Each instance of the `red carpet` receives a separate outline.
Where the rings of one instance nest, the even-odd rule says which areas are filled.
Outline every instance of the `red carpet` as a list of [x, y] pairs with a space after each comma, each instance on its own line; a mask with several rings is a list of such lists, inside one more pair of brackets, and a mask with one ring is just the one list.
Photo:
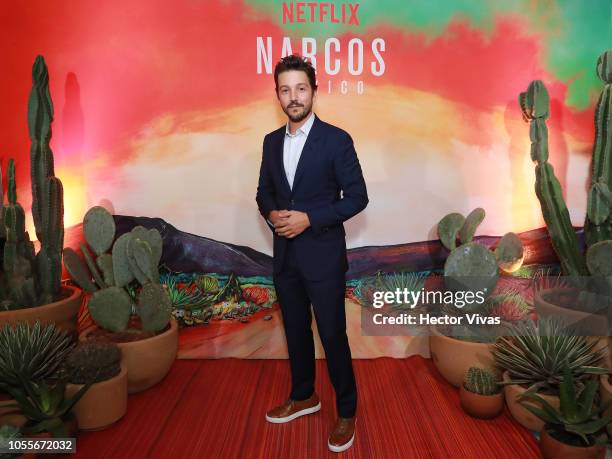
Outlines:
[[324, 360], [317, 360], [317, 390], [322, 402], [321, 411], [286, 424], [276, 425], [265, 422], [264, 411], [287, 398], [289, 387], [289, 365], [287, 360], [178, 360], [164, 381], [148, 391], [130, 396], [127, 415], [111, 428], [100, 432], [80, 433], [77, 440], [77, 457], [90, 458], [252, 458], [306, 458], [329, 457], [393, 458], [540, 458], [536, 441], [532, 434], [512, 420], [508, 412], [492, 421], [476, 420], [464, 414], [459, 406], [458, 391], [439, 376], [431, 360], [416, 356], [403, 360], [387, 358], [354, 361], [359, 394], [355, 444], [346, 452], [339, 455], [327, 451], [327, 436], [334, 423], [334, 397]]

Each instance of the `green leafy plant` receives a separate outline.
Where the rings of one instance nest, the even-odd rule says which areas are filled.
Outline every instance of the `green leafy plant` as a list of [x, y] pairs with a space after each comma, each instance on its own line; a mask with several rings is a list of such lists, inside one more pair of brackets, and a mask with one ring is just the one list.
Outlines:
[[97, 341], [93, 340], [79, 344], [68, 356], [63, 366], [68, 381], [74, 384], [81, 384], [94, 383], [110, 379], [117, 375], [121, 370], [121, 350], [115, 343], [109, 342]]
[[42, 325], [38, 322], [33, 325], [23, 322], [13, 325], [4, 325], [0, 330], [0, 383], [18, 388], [25, 381], [32, 381], [46, 379], [55, 377], [63, 361], [74, 347], [70, 334], [57, 328], [54, 324]]
[[525, 402], [519, 401], [524, 407], [545, 422], [545, 428], [552, 437], [559, 441], [570, 445], [587, 447], [596, 444], [596, 435], [612, 421], [612, 413], [600, 417], [607, 407], [597, 408], [594, 402], [598, 387], [598, 382], [592, 379], [587, 381], [585, 386], [577, 397], [571, 369], [565, 365], [563, 373], [563, 379], [560, 384], [560, 410], [554, 407], [542, 397], [534, 393], [525, 393], [523, 397], [539, 402], [541, 408]]
[[0, 383], [0, 389], [4, 390], [14, 397], [23, 414], [28, 420], [22, 429], [23, 434], [34, 434], [48, 431], [53, 437], [68, 437], [68, 422], [71, 416], [70, 411], [92, 384], [87, 384], [71, 397], [65, 399], [65, 383], [62, 379], [51, 382], [21, 380], [21, 387], [15, 387]]
[[[83, 220], [83, 230], [87, 245], [81, 243], [81, 252], [84, 260], [71, 248], [64, 249], [64, 264], [72, 279], [82, 288], [92, 294], [88, 306], [91, 317], [101, 328], [114, 332], [125, 331], [128, 327], [130, 318], [134, 313], [139, 316], [144, 330], [156, 332], [165, 328], [171, 319], [172, 305], [167, 289], [160, 284], [159, 267], [163, 244], [159, 231], [138, 226], [120, 236], [115, 240], [116, 226], [112, 216], [104, 207], [96, 206], [88, 210]], [[95, 256], [90, 255], [90, 248]]]
[[498, 367], [508, 371], [510, 380], [501, 384], [513, 384], [526, 385], [530, 391], [541, 391], [558, 394], [560, 384], [563, 379], [564, 366], [567, 365], [575, 382], [580, 389], [593, 374], [606, 374], [608, 369], [597, 366], [602, 363], [606, 349], [596, 349], [598, 342], [583, 336], [576, 336], [575, 331], [559, 318], [540, 318], [537, 327], [533, 321], [518, 322], [509, 327], [506, 336], [500, 336], [494, 345], [492, 353]]
[[501, 390], [497, 383], [497, 379], [494, 373], [485, 369], [477, 367], [470, 367], [466, 373], [464, 380], [464, 386], [467, 391], [481, 395], [493, 395], [499, 393]]

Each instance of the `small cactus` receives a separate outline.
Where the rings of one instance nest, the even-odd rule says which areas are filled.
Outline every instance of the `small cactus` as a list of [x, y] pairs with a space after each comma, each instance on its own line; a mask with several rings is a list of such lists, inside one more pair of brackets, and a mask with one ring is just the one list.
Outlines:
[[74, 384], [89, 384], [107, 380], [112, 378], [121, 372], [121, 350], [117, 345], [111, 342], [96, 341], [92, 340], [80, 344], [69, 354], [64, 365], [69, 381]]
[[[161, 252], [163, 245], [159, 231], [138, 226], [128, 233], [121, 235], [112, 245], [112, 238], [115, 233], [115, 225], [112, 215], [102, 207], [94, 207], [87, 212], [84, 224], [87, 242], [93, 244], [95, 260], [84, 243], [80, 245], [85, 262], [72, 250], [67, 248], [64, 252], [64, 259], [68, 271], [74, 281], [92, 294], [88, 306], [92, 319], [102, 328], [114, 332], [124, 331], [129, 324], [131, 315], [135, 313], [140, 315], [143, 330], [156, 332], [162, 330], [171, 319], [172, 303], [168, 293], [159, 282], [158, 264], [161, 258]], [[135, 279], [142, 286], [138, 294]], [[112, 248], [112, 253], [104, 252]]]
[[494, 395], [500, 392], [500, 388], [497, 383], [495, 375], [491, 372], [485, 369], [476, 367], [470, 367], [466, 373], [464, 380], [464, 388], [470, 392], [482, 395]]

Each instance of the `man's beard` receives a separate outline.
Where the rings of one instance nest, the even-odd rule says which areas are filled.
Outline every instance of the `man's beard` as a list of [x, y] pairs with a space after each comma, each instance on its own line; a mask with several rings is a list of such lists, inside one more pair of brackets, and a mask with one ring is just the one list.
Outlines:
[[294, 107], [287, 107], [284, 111], [291, 121], [296, 123], [301, 121], [305, 119], [310, 115], [312, 106], [307, 107], [303, 106], [303, 111], [298, 114], [294, 115], [289, 111]]

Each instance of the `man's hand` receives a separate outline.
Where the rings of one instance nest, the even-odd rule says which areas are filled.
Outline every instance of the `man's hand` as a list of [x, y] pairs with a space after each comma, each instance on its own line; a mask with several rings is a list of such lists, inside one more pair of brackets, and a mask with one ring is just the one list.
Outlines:
[[[290, 211], [286, 210], [278, 211], [278, 223], [271, 219], [273, 221], [275, 228], [275, 232], [280, 236], [289, 238], [293, 238], [297, 236], [310, 226], [310, 222], [307, 214], [303, 212], [294, 210]], [[272, 211], [270, 215], [272, 216]]]
[[276, 227], [276, 225], [281, 223], [280, 222], [284, 219], [280, 217], [280, 213], [283, 212], [287, 212], [287, 210], [271, 210], [269, 214], [268, 218], [272, 225]]

